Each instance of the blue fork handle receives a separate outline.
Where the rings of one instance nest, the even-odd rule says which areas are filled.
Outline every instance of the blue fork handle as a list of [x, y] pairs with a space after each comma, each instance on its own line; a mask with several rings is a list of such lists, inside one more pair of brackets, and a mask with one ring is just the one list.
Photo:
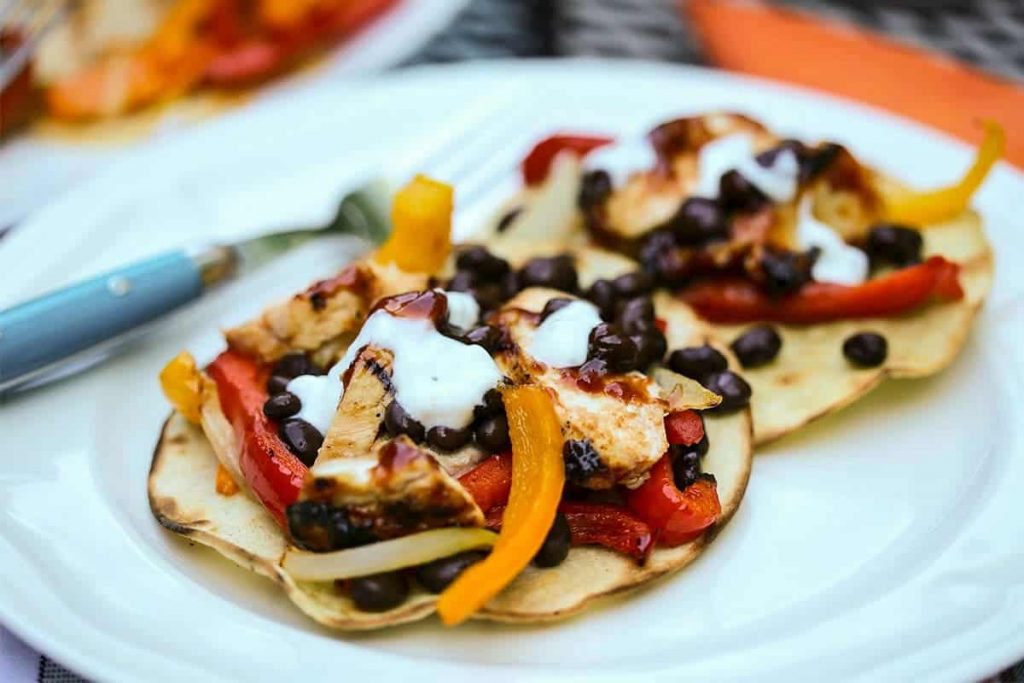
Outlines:
[[199, 297], [204, 289], [202, 267], [182, 249], [157, 256], [45, 295], [0, 312], [0, 389], [23, 383], [65, 360], [105, 342], [115, 339], [168, 313]]

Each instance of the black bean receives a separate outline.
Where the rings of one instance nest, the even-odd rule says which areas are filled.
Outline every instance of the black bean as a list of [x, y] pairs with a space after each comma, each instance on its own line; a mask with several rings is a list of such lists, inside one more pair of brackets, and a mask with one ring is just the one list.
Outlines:
[[807, 148], [805, 152], [800, 158], [800, 181], [805, 182], [823, 173], [840, 155], [843, 149], [840, 145], [833, 143], [824, 143], [815, 148]]
[[687, 466], [700, 465], [701, 454], [695, 445], [688, 446], [682, 445], [674, 445], [670, 447], [670, 452], [675, 466], [685, 467]]
[[744, 367], [757, 367], [772, 362], [781, 350], [782, 340], [776, 329], [772, 325], [762, 324], [748, 329], [731, 343], [731, 348]]
[[290, 392], [286, 391], [272, 395], [264, 404], [263, 409], [264, 414], [269, 418], [273, 420], [280, 420], [295, 415], [301, 408], [301, 403], [298, 397]]
[[478, 424], [475, 430], [476, 442], [486, 451], [492, 453], [504, 452], [511, 448], [507, 418], [503, 413], [494, 416], [485, 418]]
[[425, 436], [425, 430], [423, 424], [414, 419], [407, 413], [397, 400], [393, 400], [385, 411], [384, 424], [389, 436], [396, 437], [402, 434], [408, 435], [414, 442], [422, 442]]
[[523, 288], [533, 286], [548, 287], [568, 292], [575, 292], [577, 288], [577, 272], [572, 258], [566, 255], [551, 257], [538, 257], [527, 262], [519, 272], [520, 284]]
[[811, 279], [810, 270], [814, 260], [809, 253], [801, 254], [794, 252], [771, 250], [766, 250], [762, 256], [760, 262], [761, 270], [764, 276], [763, 286], [768, 295], [779, 296], [792, 293], [798, 290]]
[[374, 542], [376, 539], [369, 525], [354, 523], [345, 510], [333, 507], [323, 502], [307, 501], [299, 501], [287, 507], [286, 514], [290, 536], [297, 546], [315, 552], [326, 552], [359, 546]]
[[484, 246], [477, 245], [473, 245], [460, 250], [457, 254], [455, 263], [458, 270], [464, 270], [476, 272], [480, 266], [493, 256], [489, 252]]
[[649, 297], [640, 296], [626, 301], [618, 315], [618, 324], [625, 331], [631, 334], [653, 328], [655, 313], [653, 302]]
[[652, 364], [659, 363], [662, 361], [667, 350], [667, 342], [663, 334], [656, 328], [652, 328], [631, 336], [638, 347], [638, 369], [643, 369]]
[[673, 475], [676, 487], [681, 490], [685, 489], [695, 482], [698, 478], [700, 474], [700, 463], [694, 464], [679, 465], [683, 461], [677, 461], [676, 466], [673, 467]]
[[326, 552], [332, 550], [328, 530], [328, 519], [331, 508], [325, 503], [313, 501], [299, 501], [288, 506], [286, 512], [289, 534], [294, 544], [301, 548], [315, 552]]
[[545, 305], [541, 313], [541, 321], [546, 320], [549, 316], [573, 302], [573, 299], [561, 297], [557, 297], [549, 300]]
[[737, 374], [728, 370], [714, 373], [705, 378], [702, 382], [707, 389], [721, 396], [723, 400], [719, 405], [711, 410], [716, 412], [727, 413], [733, 412], [746, 407], [749, 403], [752, 392], [751, 388], [747, 382]]
[[912, 227], [893, 224], [883, 224], [874, 227], [870, 230], [867, 243], [867, 252], [875, 265], [885, 263], [900, 267], [904, 267], [921, 262], [922, 258], [923, 240], [920, 232]]
[[274, 364], [272, 374], [274, 375], [291, 378], [306, 374], [312, 374], [307, 371], [310, 365], [309, 359], [302, 353], [291, 353], [282, 357]]
[[[692, 446], [697, 452], [699, 456], [704, 456], [708, 451], [710, 446], [708, 436], [706, 430], [701, 439], [697, 443]], [[703, 415], [702, 417], [702, 424], [703, 422]]]
[[456, 267], [460, 270], [475, 272], [480, 279], [492, 281], [502, 278], [510, 269], [508, 262], [503, 259], [492, 254], [484, 246], [472, 246], [460, 251], [456, 259]]
[[632, 338], [617, 328], [607, 324], [603, 324], [595, 327], [590, 336], [588, 352], [588, 359], [597, 359], [605, 362], [612, 371], [619, 372], [626, 372], [637, 368], [640, 360], [640, 349]]
[[356, 578], [348, 582], [349, 595], [360, 610], [371, 612], [380, 612], [394, 608], [402, 604], [408, 596], [409, 588], [407, 579], [399, 572], [389, 572], [369, 576]]
[[596, 170], [585, 173], [582, 178], [577, 203], [579, 208], [585, 210], [603, 203], [612, 194], [613, 184], [610, 176], [605, 170]]
[[593, 475], [601, 471], [604, 467], [598, 454], [589, 440], [567, 440], [563, 447], [563, 456], [565, 463], [565, 475], [567, 480], [573, 483], [582, 484]]
[[323, 435], [312, 425], [303, 419], [291, 418], [280, 423], [278, 432], [280, 437], [293, 453], [307, 466], [312, 466], [316, 458], [319, 449], [323, 441]]
[[445, 287], [448, 291], [461, 292], [468, 292], [472, 290], [476, 283], [476, 275], [470, 271], [463, 270], [457, 272]]
[[503, 300], [511, 299], [514, 295], [520, 291], [521, 287], [519, 280], [518, 273], [515, 271], [511, 271], [502, 278], [500, 285], [501, 284], [503, 295]]
[[338, 508], [333, 508], [329, 514], [327, 526], [331, 549], [336, 550], [368, 545], [378, 540], [372, 528], [372, 523], [368, 522], [356, 523], [345, 510]]
[[488, 353], [493, 354], [501, 347], [502, 338], [501, 330], [496, 327], [488, 325], [481, 325], [467, 332], [462, 338], [466, 343], [482, 346]]
[[490, 389], [484, 394], [481, 405], [474, 406], [474, 416], [478, 419], [494, 415], [501, 414], [505, 411], [501, 394], [497, 389]]
[[688, 347], [673, 351], [668, 358], [668, 365], [673, 371], [690, 378], [700, 381], [713, 373], [720, 372], [727, 369], [728, 363], [724, 355], [714, 348], [708, 345]]
[[657, 282], [667, 287], [678, 287], [685, 283], [690, 276], [690, 262], [686, 252], [677, 245], [675, 236], [669, 228], [660, 228], [649, 233], [641, 243], [639, 251], [639, 258], [644, 270], [652, 275]]
[[630, 298], [640, 296], [649, 293], [653, 288], [654, 284], [652, 276], [643, 271], [636, 271], [619, 276], [612, 281], [616, 294], [621, 297]]
[[500, 307], [504, 300], [504, 288], [502, 284], [495, 282], [478, 284], [468, 292], [473, 296], [483, 311], [490, 311]]
[[691, 197], [684, 202], [675, 216], [671, 219], [670, 224], [678, 243], [686, 245], [698, 245], [713, 240], [728, 238], [728, 225], [723, 207], [715, 200], [698, 197]]
[[515, 207], [504, 214], [498, 222], [496, 228], [497, 232], [501, 233], [507, 230], [515, 220], [523, 211], [523, 207]]
[[847, 359], [855, 365], [862, 367], [875, 367], [881, 365], [887, 358], [887, 340], [882, 335], [871, 332], [862, 332], [850, 336], [844, 341], [843, 352]]
[[533, 558], [533, 564], [538, 567], [548, 568], [557, 566], [563, 562], [568, 555], [571, 544], [571, 531], [566, 516], [560, 512], [555, 515], [554, 521], [541, 547]]
[[281, 393], [287, 391], [287, 386], [291, 378], [275, 375], [273, 375], [268, 379], [267, 386], [268, 393], [272, 395]]
[[439, 451], [450, 452], [458, 450], [467, 444], [472, 436], [472, 432], [469, 427], [458, 429], [445, 426], [435, 426], [427, 430], [426, 436], [427, 442]]
[[591, 284], [586, 293], [586, 298], [592, 303], [600, 309], [601, 315], [605, 320], [610, 320], [615, 311], [616, 298], [616, 294], [614, 286], [611, 281], [604, 279], [598, 279]]
[[756, 156], [756, 160], [761, 167], [769, 168], [773, 166], [778, 156], [785, 150], [790, 150], [795, 154], [798, 164], [807, 155], [809, 151], [803, 143], [797, 140], [791, 139], [786, 139], [776, 146], [760, 153]]
[[726, 210], [745, 211], [754, 211], [770, 203], [767, 196], [737, 170], [730, 170], [721, 176], [719, 186], [719, 200]]
[[441, 558], [420, 566], [416, 568], [416, 580], [428, 591], [435, 594], [443, 592], [458, 576], [470, 566], [482, 560], [488, 554], [483, 551], [474, 550], [462, 552], [449, 557]]

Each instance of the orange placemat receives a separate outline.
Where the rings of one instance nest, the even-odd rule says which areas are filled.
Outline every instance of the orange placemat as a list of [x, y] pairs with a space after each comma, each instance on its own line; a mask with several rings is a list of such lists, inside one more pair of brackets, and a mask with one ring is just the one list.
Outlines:
[[1007, 134], [1006, 159], [1024, 169], [1024, 87], [927, 51], [905, 45], [874, 34], [748, 0], [690, 0], [681, 4], [703, 43], [709, 61], [724, 68], [820, 89], [878, 106], [925, 123], [975, 145], [981, 137], [978, 119], [991, 118], [1002, 124]]

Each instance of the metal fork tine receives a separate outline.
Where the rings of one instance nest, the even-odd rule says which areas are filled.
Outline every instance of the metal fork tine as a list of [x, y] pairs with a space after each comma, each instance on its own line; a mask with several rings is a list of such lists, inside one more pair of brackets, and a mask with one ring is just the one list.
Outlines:
[[455, 185], [457, 190], [478, 172], [479, 168], [489, 159], [503, 152], [508, 152], [510, 138], [514, 137], [514, 131], [521, 130], [521, 122], [525, 116], [525, 110], [506, 109], [501, 112], [500, 124], [466, 130], [459, 142], [459, 146], [443, 159], [438, 159], [436, 166], [431, 167], [431, 173]]
[[402, 161], [403, 175], [411, 175], [417, 173], [425, 173], [429, 175], [437, 175], [437, 168], [446, 159], [457, 152], [460, 145], [464, 143], [467, 131], [471, 131], [490, 127], [503, 113], [508, 104], [508, 97], [484, 98], [470, 103], [455, 116], [448, 120], [445, 126], [434, 132], [427, 143], [411, 151]]
[[[22, 43], [7, 57], [0, 60], [0, 90], [6, 87], [21, 71], [45, 34], [62, 20], [69, 9], [69, 3], [61, 0], [56, 2], [44, 2], [29, 11], [30, 21], [17, 20], [16, 24], [25, 26], [27, 30], [27, 35]], [[4, 11], [5, 16], [0, 19], [0, 24], [5, 24], [10, 20], [14, 26], [14, 20], [8, 17], [9, 12], [5, 6]], [[21, 3], [13, 3], [10, 7], [16, 7]], [[49, 9], [49, 15], [44, 14]]]

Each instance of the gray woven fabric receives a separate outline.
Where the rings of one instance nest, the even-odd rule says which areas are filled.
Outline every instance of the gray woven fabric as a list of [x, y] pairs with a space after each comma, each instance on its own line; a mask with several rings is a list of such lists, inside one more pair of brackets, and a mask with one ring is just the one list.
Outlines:
[[[697, 44], [681, 19], [675, 0], [473, 0], [452, 24], [403, 65], [449, 62], [493, 58], [583, 55], [650, 59], [694, 63], [703, 61]], [[855, 0], [776, 0], [777, 4], [873, 29], [913, 44], [935, 50], [976, 65], [987, 71], [1024, 80], [1024, 0], [881, 0], [872, 3]], [[39, 683], [81, 683], [83, 679], [41, 656], [38, 677]], [[1000, 674], [996, 680], [1007, 683], [1024, 682], [1024, 662]]]
[[886, 2], [864, 2], [857, 0], [775, 0], [778, 4], [824, 16], [843, 23], [851, 23], [872, 29], [909, 44], [939, 52], [974, 65], [987, 72], [1018, 80], [1024, 80], [1024, 0], [890, 0]]

